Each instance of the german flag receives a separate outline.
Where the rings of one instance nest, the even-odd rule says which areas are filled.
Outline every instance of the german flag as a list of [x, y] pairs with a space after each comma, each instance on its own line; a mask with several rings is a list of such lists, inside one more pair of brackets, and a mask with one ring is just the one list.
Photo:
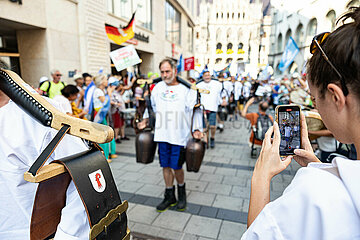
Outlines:
[[125, 27], [121, 29], [117, 28], [108, 24], [105, 24], [105, 28], [108, 38], [118, 45], [120, 45], [128, 40], [132, 39], [134, 37], [134, 33], [135, 23], [134, 24], [135, 18], [135, 12], [134, 12], [131, 19], [126, 27]]

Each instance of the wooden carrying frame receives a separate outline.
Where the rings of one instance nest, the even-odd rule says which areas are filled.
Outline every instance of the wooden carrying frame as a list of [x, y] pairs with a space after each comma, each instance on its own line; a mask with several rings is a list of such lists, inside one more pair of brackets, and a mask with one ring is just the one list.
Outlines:
[[[55, 137], [34, 163], [28, 172], [24, 173], [24, 177], [25, 181], [40, 183], [37, 192], [41, 191], [47, 194], [45, 198], [37, 194], [34, 205], [31, 227], [32, 227], [31, 239], [43, 239], [56, 230], [57, 224], [60, 220], [59, 214], [65, 205], [65, 196], [67, 187], [72, 177], [82, 199], [87, 212], [91, 228], [89, 238], [109, 239], [106, 234], [108, 230], [109, 225], [121, 216], [122, 225], [127, 222], [126, 217], [127, 202], [125, 200], [122, 204], [109, 167], [106, 160], [103, 169], [107, 172], [109, 188], [113, 190], [110, 195], [111, 201], [120, 203], [118, 206], [106, 206], [102, 209], [108, 214], [105, 216], [98, 216], [94, 217], [94, 210], [92, 215], [89, 210], [93, 204], [88, 204], [92, 199], [85, 201], [83, 196], [86, 191], [80, 192], [77, 184], [84, 185], [82, 182], [85, 176], [79, 178], [75, 181], [74, 176], [70, 173], [63, 161], [57, 161], [60, 163], [52, 163], [43, 167], [43, 165], [66, 133], [94, 142], [101, 143], [110, 142], [115, 135], [111, 127], [72, 117], [61, 112], [54, 107], [27, 84], [15, 73], [11, 71], [0, 69], [0, 89], [19, 106], [30, 115], [46, 126], [60, 130]], [[43, 213], [46, 207], [53, 212], [44, 214], [50, 217], [44, 221], [38, 207], [42, 207]], [[130, 232], [127, 226], [123, 232], [123, 239], [130, 239]], [[99, 149], [95, 149], [95, 153], [105, 159], [99, 151]], [[70, 160], [77, 159], [82, 156], [70, 157]], [[58, 191], [54, 184], [63, 190]], [[90, 152], [94, 152], [94, 148], [95, 144]], [[48, 204], [54, 200], [55, 204]], [[100, 195], [100, 199], [105, 197]], [[54, 210], [58, 214], [53, 214]]]

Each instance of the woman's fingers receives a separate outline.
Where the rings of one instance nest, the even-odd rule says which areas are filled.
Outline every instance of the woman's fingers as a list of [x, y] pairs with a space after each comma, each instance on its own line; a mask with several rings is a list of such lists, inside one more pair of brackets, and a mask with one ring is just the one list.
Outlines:
[[275, 147], [279, 148], [281, 139], [279, 128], [278, 124], [275, 120], [274, 123], [274, 134], [273, 147]]
[[264, 147], [267, 146], [271, 146], [271, 137], [274, 130], [274, 128], [272, 125], [268, 130], [265, 135], [265, 137], [263, 141], [264, 141]]

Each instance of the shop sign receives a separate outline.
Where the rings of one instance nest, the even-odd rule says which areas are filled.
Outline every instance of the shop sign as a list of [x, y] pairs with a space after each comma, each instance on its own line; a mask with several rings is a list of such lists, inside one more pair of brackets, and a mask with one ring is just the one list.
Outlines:
[[144, 42], [149, 43], [149, 36], [145, 36], [144, 34], [139, 33], [135, 33], [135, 34], [134, 38], [140, 41]]
[[187, 71], [194, 69], [194, 57], [189, 57], [191, 58], [186, 58], [184, 59], [184, 63], [185, 67], [184, 65], [184, 70]]
[[133, 45], [128, 45], [128, 46], [120, 48], [111, 52], [110, 53], [111, 60], [112, 60], [115, 66], [116, 70], [120, 72], [122, 70], [128, 67], [133, 66], [140, 63], [141, 61]]

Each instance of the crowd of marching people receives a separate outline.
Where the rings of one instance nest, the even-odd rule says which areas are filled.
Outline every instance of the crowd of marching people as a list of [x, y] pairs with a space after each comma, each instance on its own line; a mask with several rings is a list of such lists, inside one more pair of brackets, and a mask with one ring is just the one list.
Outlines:
[[[215, 148], [215, 134], [218, 129], [221, 134], [224, 130], [224, 121], [235, 121], [242, 117], [250, 121], [251, 130], [249, 141], [252, 156], [256, 157], [256, 149], [260, 148], [266, 131], [272, 124], [276, 106], [291, 103], [299, 104], [305, 109], [312, 110], [314, 105], [310, 96], [305, 74], [293, 73], [289, 80], [286, 76], [279, 79], [270, 78], [261, 80], [249, 77], [231, 76], [230, 72], [221, 73], [217, 76], [211, 75], [209, 71], [203, 71], [200, 79], [188, 79], [191, 84], [195, 84], [198, 88], [209, 90], [209, 94], [201, 94], [201, 103], [204, 107], [204, 118], [209, 125], [207, 147]], [[139, 108], [139, 101], [146, 91], [143, 84], [138, 84], [136, 76], [104, 75], [93, 76], [87, 73], [73, 75], [73, 84], [67, 84], [62, 81], [62, 75], [59, 70], [52, 70], [50, 79], [44, 76], [40, 80], [38, 92], [58, 102], [65, 113], [75, 117], [111, 126], [114, 130], [116, 136], [112, 142], [102, 145], [105, 155], [109, 160], [116, 157], [116, 144], [130, 139], [125, 135], [125, 126], [134, 126], [132, 122], [137, 108]], [[327, 129], [308, 133], [315, 135], [317, 139], [314, 145], [320, 159], [325, 162], [330, 154], [339, 152], [340, 147], [345, 148], [338, 143]], [[258, 103], [259, 107], [256, 112], [249, 113], [248, 109], [254, 103]], [[147, 78], [151, 78], [155, 74], [151, 73]]]

